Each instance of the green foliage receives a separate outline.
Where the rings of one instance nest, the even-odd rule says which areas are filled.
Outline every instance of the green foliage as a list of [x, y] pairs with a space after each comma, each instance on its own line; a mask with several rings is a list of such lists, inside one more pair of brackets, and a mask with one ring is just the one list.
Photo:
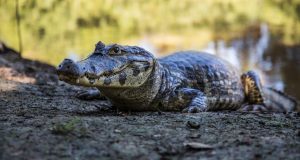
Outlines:
[[[250, 1], [246, 0], [170, 0], [98, 0], [94, 1], [78, 0], [20, 0], [21, 26], [23, 36], [24, 56], [31, 58], [38, 59], [55, 64], [59, 63], [66, 56], [68, 52], [74, 52], [84, 56], [91, 52], [95, 43], [100, 40], [108, 43], [117, 42], [123, 42], [130, 43], [134, 40], [138, 39], [142, 36], [149, 35], [152, 37], [159, 35], [173, 35], [179, 37], [183, 40], [176, 43], [184, 42], [183, 46], [189, 46], [192, 44], [199, 46], [216, 37], [229, 37], [239, 33], [247, 26], [262, 22], [268, 23], [269, 25], [274, 26], [274, 34], [280, 33], [280, 38], [287, 43], [295, 43], [299, 42], [299, 38], [300, 4], [299, 0], [254, 0]], [[0, 39], [6, 42], [12, 47], [17, 48], [18, 44], [15, 14], [15, 0], [0, 0]]]
[[77, 118], [74, 118], [66, 122], [60, 122], [55, 124], [51, 129], [52, 133], [57, 134], [65, 135], [72, 132], [73, 131], [74, 131], [80, 122], [80, 119], [76, 117]]

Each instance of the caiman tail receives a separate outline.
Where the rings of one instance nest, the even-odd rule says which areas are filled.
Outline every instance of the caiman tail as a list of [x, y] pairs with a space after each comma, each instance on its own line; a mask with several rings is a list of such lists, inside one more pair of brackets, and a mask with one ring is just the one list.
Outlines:
[[282, 92], [272, 88], [267, 87], [263, 87], [264, 96], [265, 100], [265, 104], [268, 109], [269, 110], [273, 112], [290, 112], [298, 110], [297, 107], [297, 102], [295, 99], [288, 95]]

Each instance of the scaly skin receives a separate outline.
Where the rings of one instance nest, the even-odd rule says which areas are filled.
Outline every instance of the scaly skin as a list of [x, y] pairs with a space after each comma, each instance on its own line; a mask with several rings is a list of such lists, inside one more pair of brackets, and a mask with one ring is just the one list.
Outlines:
[[[194, 51], [188, 51], [178, 52], [166, 57], [159, 59], [154, 58], [152, 54], [139, 47], [133, 46], [123, 46], [115, 44], [106, 46], [100, 41], [96, 46], [95, 51], [86, 59], [78, 62], [74, 62], [67, 59], [62, 62], [58, 69], [58, 74], [61, 80], [77, 85], [97, 87], [103, 96], [110, 100], [112, 104], [122, 110], [143, 111], [159, 110], [166, 111], [175, 111], [194, 112], [218, 110], [236, 110], [241, 108], [241, 106], [258, 105], [264, 107], [264, 96], [258, 76], [252, 71], [246, 73], [242, 75], [229, 63], [213, 55]], [[80, 95], [81, 98], [89, 99], [100, 96], [100, 92], [87, 92]]]
[[158, 68], [161, 68], [160, 72], [162, 81], [161, 89], [157, 101], [162, 98], [162, 110], [182, 110], [192, 112], [211, 110], [232, 109], [237, 109], [244, 102], [244, 93], [239, 74], [235, 68], [225, 61], [212, 55], [193, 51], [186, 51], [184, 52], [177, 52], [172, 55], [158, 60]]

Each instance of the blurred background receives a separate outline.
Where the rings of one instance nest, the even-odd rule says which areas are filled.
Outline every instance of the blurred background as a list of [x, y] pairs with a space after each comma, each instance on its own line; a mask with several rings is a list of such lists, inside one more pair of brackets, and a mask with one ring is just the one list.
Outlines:
[[125, 45], [136, 45], [146, 48], [158, 57], [162, 57], [175, 51], [184, 50], [198, 50], [215, 54], [229, 61], [242, 71], [254, 70], [260, 74], [264, 84], [283, 90], [300, 99], [300, 0], [177, 0], [96, 0], [92, 1], [80, 0], [0, 0], [0, 40], [17, 50], [22, 50], [22, 57], [38, 60], [55, 65], [67, 57], [77, 60], [85, 57], [93, 51], [95, 43], [100, 40], [106, 43], [119, 43]]

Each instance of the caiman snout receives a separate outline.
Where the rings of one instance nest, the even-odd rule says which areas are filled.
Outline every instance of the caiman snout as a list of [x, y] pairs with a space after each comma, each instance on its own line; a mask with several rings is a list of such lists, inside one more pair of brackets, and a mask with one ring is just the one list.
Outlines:
[[73, 60], [69, 59], [64, 59], [62, 63], [58, 66], [57, 71], [58, 75], [72, 76], [76, 77], [80, 76], [81, 72], [80, 74], [80, 68], [77, 63], [76, 64]]

